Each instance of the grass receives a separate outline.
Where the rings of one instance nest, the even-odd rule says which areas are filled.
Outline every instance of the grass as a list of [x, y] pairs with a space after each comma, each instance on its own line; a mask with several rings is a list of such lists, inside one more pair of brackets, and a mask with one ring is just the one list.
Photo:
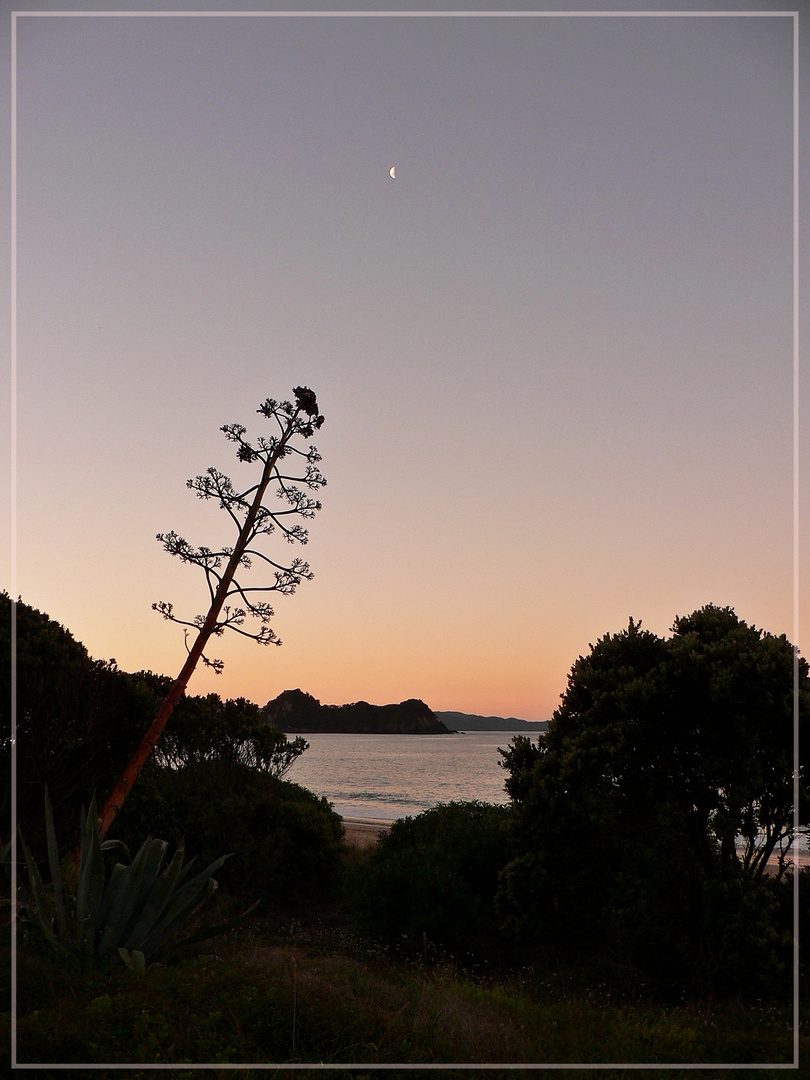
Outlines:
[[[659, 1071], [659, 1076], [774, 1076], [765, 1065], [792, 1061], [792, 1009], [767, 1003], [701, 1001], [664, 1004], [645, 998], [640, 988], [599, 983], [576, 985], [558, 974], [539, 980], [530, 970], [495, 973], [463, 971], [451, 958], [408, 960], [357, 937], [338, 907], [309, 913], [305, 921], [268, 913], [202, 946], [206, 951], [166, 965], [153, 964], [143, 977], [124, 969], [107, 972], [81, 968], [68, 959], [55, 959], [29, 929], [19, 932], [18, 973], [17, 1061], [42, 1065], [35, 1075], [63, 1079], [65, 1071], [46, 1068], [54, 1064], [172, 1064], [171, 1071], [128, 1070], [127, 1076], [200, 1077], [184, 1065], [207, 1062], [221, 1077], [256, 1076], [256, 1071], [225, 1069], [233, 1064], [301, 1064], [298, 1073], [317, 1075], [305, 1065], [319, 1063], [352, 1066], [325, 1073], [331, 1077], [414, 1077], [398, 1065], [466, 1064], [465, 1073], [489, 1078], [508, 1074], [500, 1070], [475, 1070], [478, 1064], [651, 1063], [766, 1064], [743, 1072], [699, 1069]], [[637, 1075], [636, 1070], [588, 1070], [589, 1077]], [[70, 1070], [99, 1080], [116, 1070]], [[3, 971], [10, 970], [10, 946], [4, 944]], [[806, 1016], [801, 1049], [810, 1053]], [[363, 1070], [362, 1065], [383, 1066], [382, 1070]], [[272, 1068], [261, 1073], [289, 1074]], [[439, 1070], [429, 1075], [459, 1075]]]

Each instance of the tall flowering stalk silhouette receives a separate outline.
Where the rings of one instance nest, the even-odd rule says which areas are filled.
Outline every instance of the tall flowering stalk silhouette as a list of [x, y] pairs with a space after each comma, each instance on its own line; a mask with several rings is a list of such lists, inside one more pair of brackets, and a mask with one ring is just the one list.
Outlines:
[[[212, 467], [186, 484], [202, 499], [216, 499], [235, 524], [238, 534], [235, 546], [213, 550], [204, 546], [195, 548], [174, 531], [156, 536], [167, 552], [203, 570], [211, 603], [207, 613], [189, 621], [176, 617], [172, 604], [161, 600], [151, 606], [167, 619], [197, 632], [189, 647], [189, 629], [185, 631], [187, 659], [169, 690], [140, 745], [99, 814], [102, 838], [107, 832], [137, 778], [199, 661], [221, 673], [224, 662], [204, 655], [210, 639], [231, 629], [264, 645], [282, 644], [269, 624], [274, 612], [268, 603], [252, 598], [257, 594], [275, 592], [290, 596], [302, 580], [312, 578], [308, 563], [296, 557], [287, 564], [275, 561], [254, 546], [261, 537], [278, 531], [288, 543], [307, 543], [308, 532], [295, 518], [311, 519], [322, 505], [304, 491], [317, 491], [327, 483], [317, 466], [321, 459], [314, 445], [304, 449], [293, 444], [293, 440], [308, 442], [323, 423], [314, 392], [306, 387], [296, 387], [294, 404], [267, 399], [257, 411], [278, 426], [278, 433], [269, 438], [259, 437], [253, 445], [245, 439], [246, 427], [236, 423], [221, 427], [227, 439], [237, 445], [237, 458], [242, 462], [263, 464], [260, 481], [242, 491], [235, 489], [231, 479]], [[249, 569], [256, 558], [273, 569], [273, 584], [247, 587], [236, 576]], [[300, 457], [302, 475], [289, 475], [281, 470], [285, 458]], [[271, 487], [286, 508], [273, 510], [263, 502]], [[259, 629], [244, 629], [248, 615], [260, 623]]]

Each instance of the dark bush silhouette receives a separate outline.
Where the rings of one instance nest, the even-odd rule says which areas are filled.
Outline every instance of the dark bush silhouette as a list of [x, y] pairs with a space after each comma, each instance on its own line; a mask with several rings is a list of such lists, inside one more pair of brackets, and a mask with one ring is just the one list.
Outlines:
[[325, 800], [302, 787], [246, 765], [205, 759], [175, 770], [154, 766], [143, 771], [140, 782], [111, 829], [111, 838], [122, 839], [131, 849], [150, 835], [185, 844], [187, 859], [196, 856], [202, 865], [225, 853], [234, 853], [216, 873], [221, 889], [247, 900], [263, 897], [280, 904], [327, 896], [339, 885], [343, 829], [340, 818]]
[[[299, 756], [309, 747], [303, 736], [291, 739], [265, 721], [259, 706], [243, 698], [223, 700], [215, 693], [202, 696], [183, 696], [174, 711], [172, 725], [165, 730], [154, 751], [155, 764], [164, 767], [180, 768], [206, 761], [219, 763], [224, 769], [234, 765], [242, 765], [261, 770], [277, 777], [283, 776]], [[172, 680], [152, 677], [152, 681], [167, 685]]]
[[[765, 634], [741, 621], [731, 609], [709, 606], [675, 622], [672, 639], [663, 640], [632, 621], [624, 634], [607, 635], [573, 665], [562, 704], [537, 744], [519, 736], [504, 754], [508, 791], [513, 800], [515, 855], [503, 873], [497, 904], [511, 932], [550, 958], [576, 961], [598, 953], [646, 971], [664, 989], [789, 992], [791, 964], [790, 926], [783, 916], [786, 885], [765, 878], [766, 857], [780, 853], [793, 836], [793, 648], [786, 638]], [[807, 664], [799, 662], [801, 723], [807, 722]]]
[[[63, 626], [19, 600], [16, 605], [17, 629], [17, 750], [16, 761], [18, 821], [38, 862], [45, 859], [44, 793], [47, 786], [62, 844], [75, 844], [81, 807], [88, 807], [94, 794], [112, 786], [119, 775], [118, 763], [134, 751], [141, 738], [145, 721], [155, 713], [172, 679], [150, 672], [127, 673], [118, 669], [114, 660], [98, 661]], [[304, 738], [290, 740], [262, 720], [258, 706], [243, 699], [223, 701], [216, 695], [182, 697], [174, 711], [172, 728], [164, 734], [150, 768], [169, 765], [188, 766], [207, 761], [209, 776], [219, 771], [223, 785], [234, 780], [226, 771], [234, 765], [262, 771], [270, 777], [280, 777], [307, 747]], [[10, 662], [11, 600], [6, 592], [0, 595], [0, 647], [8, 659], [0, 669], [0, 716], [3, 722], [0, 758], [6, 777], [11, 774]], [[11, 785], [2, 788], [3, 821], [8, 829], [11, 811]]]
[[499, 872], [508, 859], [506, 840], [510, 808], [473, 801], [442, 804], [417, 816], [398, 820], [387, 834], [383, 834], [371, 858], [358, 877], [355, 904], [362, 926], [390, 944], [422, 953], [426, 945], [440, 946], [462, 959], [470, 954], [490, 957], [496, 954], [501, 943], [493, 907]]
[[[155, 708], [154, 692], [147, 681], [119, 671], [114, 660], [96, 660], [62, 625], [27, 604], [17, 600], [16, 699], [16, 790], [18, 819], [35, 854], [44, 855], [44, 792], [46, 784], [64, 842], [79, 834], [79, 813], [82, 805], [88, 806], [95, 790], [114, 784], [121, 761], [131, 754], [140, 741], [144, 720]], [[2, 737], [0, 764], [4, 776], [11, 776], [11, 597], [5, 592], [0, 593], [0, 706]], [[11, 812], [11, 785], [2, 787], [2, 828], [7, 829]]]

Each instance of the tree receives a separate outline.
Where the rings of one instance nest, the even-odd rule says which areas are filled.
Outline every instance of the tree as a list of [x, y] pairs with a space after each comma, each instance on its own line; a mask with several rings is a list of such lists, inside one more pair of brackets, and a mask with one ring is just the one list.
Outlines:
[[604, 636], [571, 669], [567, 689], [545, 735], [534, 744], [520, 736], [503, 755], [514, 812], [516, 856], [505, 870], [498, 902], [512, 928], [557, 951], [609, 950], [675, 981], [698, 975], [715, 980], [729, 973], [734, 948], [736, 969], [780, 968], [773, 883], [763, 878], [768, 857], [776, 853], [782, 874], [793, 837], [793, 759], [794, 665], [798, 665], [801, 724], [808, 718], [808, 669], [787, 640], [746, 625], [731, 609], [709, 605], [675, 622], [671, 639], [661, 639], [631, 620], [625, 633]]
[[[152, 606], [165, 618], [197, 631], [190, 648], [186, 629], [187, 660], [166, 695], [142, 741], [100, 813], [101, 835], [105, 835], [132, 787], [200, 659], [218, 673], [223, 669], [222, 660], [208, 658], [204, 652], [210, 639], [231, 629], [264, 645], [281, 643], [268, 624], [274, 613], [269, 604], [252, 598], [255, 593], [276, 592], [290, 596], [303, 579], [313, 578], [307, 563], [295, 557], [289, 564], [277, 562], [254, 547], [257, 540], [278, 530], [288, 543], [307, 543], [307, 530], [299, 523], [287, 524], [287, 517], [312, 518], [321, 505], [298, 486], [317, 491], [327, 483], [317, 467], [321, 457], [313, 445], [305, 451], [293, 445], [293, 439], [310, 440], [323, 423], [313, 390], [303, 387], [294, 388], [295, 404], [267, 399], [256, 411], [276, 423], [279, 433], [268, 438], [260, 437], [254, 446], [245, 439], [245, 426], [231, 423], [221, 428], [228, 440], [237, 444], [237, 460], [250, 464], [262, 462], [260, 481], [239, 492], [228, 477], [212, 467], [186, 484], [202, 499], [216, 499], [237, 528], [236, 545], [215, 550], [202, 546], [195, 548], [174, 531], [156, 536], [167, 552], [203, 570], [209, 595], [209, 611], [189, 621], [176, 617], [172, 604], [161, 600]], [[273, 568], [274, 581], [271, 585], [247, 587], [235, 575], [249, 569], [255, 557]], [[286, 475], [278, 466], [292, 454], [302, 457], [306, 464], [302, 475]], [[288, 508], [274, 511], [263, 503], [271, 483]], [[242, 629], [248, 614], [262, 624], [256, 632]]]
[[771, 856], [778, 856], [779, 875], [784, 873], [786, 861], [795, 838], [793, 784], [794, 668], [798, 683], [800, 720], [806, 722], [808, 715], [808, 666], [784, 635], [777, 638], [739, 620], [732, 609], [708, 605], [689, 616], [676, 619], [669, 647], [672, 667], [670, 682], [677, 690], [677, 752], [684, 765], [681, 781], [688, 786], [694, 803], [700, 806], [700, 821], [712, 843], [718, 872], [727, 878], [739, 869], [754, 877], [762, 877]]
[[183, 696], [172, 714], [172, 724], [165, 729], [155, 749], [154, 760], [159, 767], [175, 770], [203, 763], [215, 763], [225, 774], [232, 765], [252, 769], [277, 778], [283, 777], [309, 745], [301, 736], [292, 740], [264, 720], [259, 706], [243, 698], [223, 700], [215, 692], [203, 696]]
[[[120, 765], [133, 753], [143, 733], [143, 715], [153, 715], [166, 689], [156, 697], [150, 685], [118, 669], [115, 660], [97, 660], [59, 623], [19, 599], [13, 603], [7, 591], [0, 594], [0, 653], [6, 660], [0, 667], [0, 767], [3, 775], [11, 776], [11, 638], [12, 612], [16, 621], [16, 808], [30, 842], [38, 855], [45, 851], [39, 842], [44, 835], [44, 789], [47, 785], [56, 818], [62, 823], [64, 835], [79, 833], [79, 807], [88, 805], [96, 788], [108, 789], [115, 783]], [[0, 798], [0, 817], [7, 822], [11, 812], [11, 787], [6, 785]]]

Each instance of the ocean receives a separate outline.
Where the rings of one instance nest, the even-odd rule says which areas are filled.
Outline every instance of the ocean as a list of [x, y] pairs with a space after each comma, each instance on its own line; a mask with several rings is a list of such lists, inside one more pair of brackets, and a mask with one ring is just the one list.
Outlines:
[[327, 798], [341, 816], [391, 821], [420, 813], [440, 803], [455, 800], [479, 800], [484, 802], [506, 804], [509, 800], [504, 788], [507, 773], [499, 766], [498, 747], [507, 748], [515, 732], [461, 732], [444, 735], [307, 734], [308, 749], [294, 764], [284, 778]]
[[[476, 731], [448, 735], [312, 734], [304, 736], [310, 747], [293, 765], [285, 777], [326, 798], [342, 817], [388, 821], [419, 814], [443, 802], [474, 799], [494, 804], [507, 804], [509, 800], [504, 788], [507, 773], [499, 764], [498, 748], [507, 748], [515, 734], [528, 734], [533, 742], [537, 737], [535, 733]], [[799, 865], [808, 865], [808, 840], [802, 836], [796, 843], [794, 858]]]

